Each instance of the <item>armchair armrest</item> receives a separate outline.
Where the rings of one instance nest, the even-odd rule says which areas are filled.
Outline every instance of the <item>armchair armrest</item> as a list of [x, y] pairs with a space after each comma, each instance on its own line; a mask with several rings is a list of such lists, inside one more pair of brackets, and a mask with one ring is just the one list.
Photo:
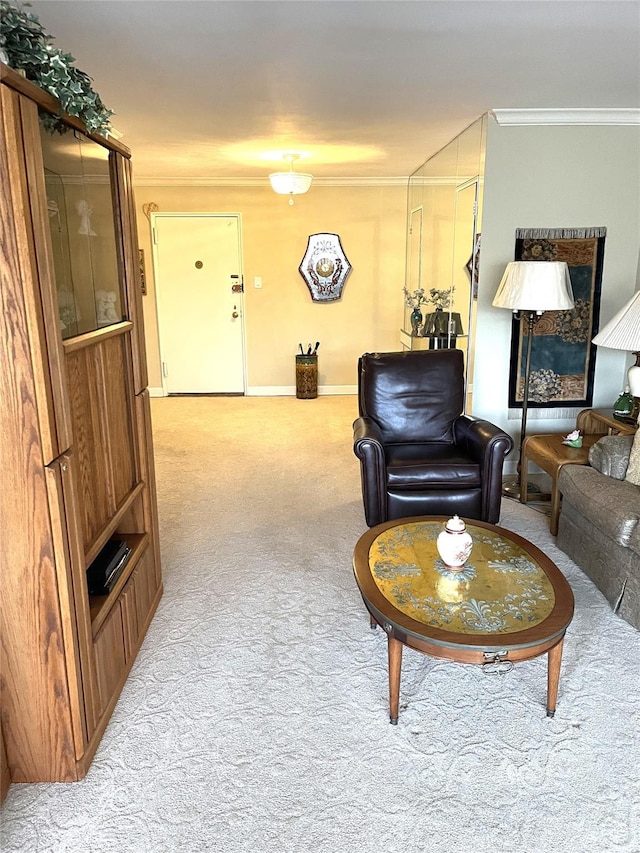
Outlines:
[[471, 456], [477, 460], [481, 467], [483, 511], [484, 517], [491, 523], [497, 523], [499, 518], [502, 484], [502, 473], [505, 456], [514, 448], [514, 441], [506, 432], [490, 422], [462, 414], [454, 424], [454, 433], [456, 444], [461, 444]]
[[386, 476], [385, 457], [382, 433], [375, 421], [368, 417], [358, 417], [353, 424], [354, 453], [360, 459], [361, 467], [361, 480], [366, 522], [369, 527], [376, 525], [386, 518]]
[[462, 415], [455, 420], [454, 427], [455, 443], [464, 445], [468, 453], [481, 463], [495, 453], [501, 454], [503, 459], [514, 448], [514, 441], [505, 431], [488, 421], [474, 418], [468, 415]]

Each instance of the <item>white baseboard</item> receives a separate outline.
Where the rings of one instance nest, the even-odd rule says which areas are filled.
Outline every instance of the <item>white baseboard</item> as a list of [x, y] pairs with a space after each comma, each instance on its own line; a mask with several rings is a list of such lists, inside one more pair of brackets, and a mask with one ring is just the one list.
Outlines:
[[[246, 396], [296, 396], [296, 386], [254, 386], [246, 388]], [[354, 395], [357, 394], [357, 385], [344, 385], [342, 386], [319, 386], [318, 391], [318, 396]]]
[[319, 389], [319, 395], [330, 395], [334, 396], [339, 395], [357, 395], [358, 390], [356, 385], [345, 385], [341, 386], [321, 386]]
[[[254, 386], [247, 388], [245, 396], [296, 396], [296, 386]], [[344, 385], [342, 386], [319, 386], [318, 391], [318, 396], [357, 395], [357, 385]], [[150, 397], [162, 397], [166, 396], [162, 387], [148, 387]]]

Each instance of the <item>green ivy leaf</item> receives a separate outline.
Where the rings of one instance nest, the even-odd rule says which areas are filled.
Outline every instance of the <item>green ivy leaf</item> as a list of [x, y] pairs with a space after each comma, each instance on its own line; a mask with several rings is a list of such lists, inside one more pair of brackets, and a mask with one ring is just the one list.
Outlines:
[[[60, 100], [61, 109], [83, 120], [88, 131], [106, 133], [111, 129], [109, 119], [114, 113], [105, 107], [99, 96], [92, 88], [92, 80], [86, 73], [74, 67], [75, 57], [51, 45], [53, 37], [46, 32], [35, 14], [29, 13], [20, 5], [15, 6], [6, 0], [0, 0], [0, 44], [7, 55], [10, 66], [24, 71], [27, 78]], [[41, 111], [41, 123], [48, 132], [65, 132], [68, 128], [60, 118]]]

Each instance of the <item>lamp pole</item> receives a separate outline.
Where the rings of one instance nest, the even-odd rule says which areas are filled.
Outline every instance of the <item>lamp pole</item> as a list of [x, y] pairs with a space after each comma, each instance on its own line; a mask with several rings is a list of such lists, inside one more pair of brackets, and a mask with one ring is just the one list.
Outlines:
[[[512, 497], [520, 497], [522, 476], [522, 456], [523, 444], [526, 437], [526, 433], [531, 365], [532, 340], [534, 328], [539, 317], [544, 312], [530, 310], [517, 312], [521, 317], [524, 312], [527, 325], [527, 343], [526, 350], [522, 413], [519, 450], [519, 456], [517, 464], [515, 481], [504, 485], [503, 493]], [[527, 482], [527, 492], [536, 492], [539, 488]]]

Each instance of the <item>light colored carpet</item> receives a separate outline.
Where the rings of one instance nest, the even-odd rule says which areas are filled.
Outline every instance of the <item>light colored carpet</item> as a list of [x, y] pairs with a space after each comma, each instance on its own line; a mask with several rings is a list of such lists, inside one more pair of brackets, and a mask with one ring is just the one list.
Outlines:
[[512, 853], [638, 853], [640, 849], [640, 634], [616, 616], [586, 576], [554, 546], [545, 516], [507, 499], [500, 524], [520, 533], [546, 551], [568, 577], [576, 597], [576, 615], [567, 633], [556, 717], [545, 717], [546, 657], [520, 664], [509, 675], [486, 677], [478, 668], [437, 661], [406, 649], [404, 656], [399, 726], [388, 723], [386, 645], [383, 631], [371, 631], [350, 567], [354, 544], [365, 528], [361, 504], [358, 463], [351, 449], [351, 423], [356, 414], [355, 397], [317, 398], [172, 398], [153, 401], [165, 594], [86, 780], [78, 784], [13, 785], [3, 810], [3, 850], [36, 853], [162, 853], [168, 851], [231, 853], [375, 853]]

